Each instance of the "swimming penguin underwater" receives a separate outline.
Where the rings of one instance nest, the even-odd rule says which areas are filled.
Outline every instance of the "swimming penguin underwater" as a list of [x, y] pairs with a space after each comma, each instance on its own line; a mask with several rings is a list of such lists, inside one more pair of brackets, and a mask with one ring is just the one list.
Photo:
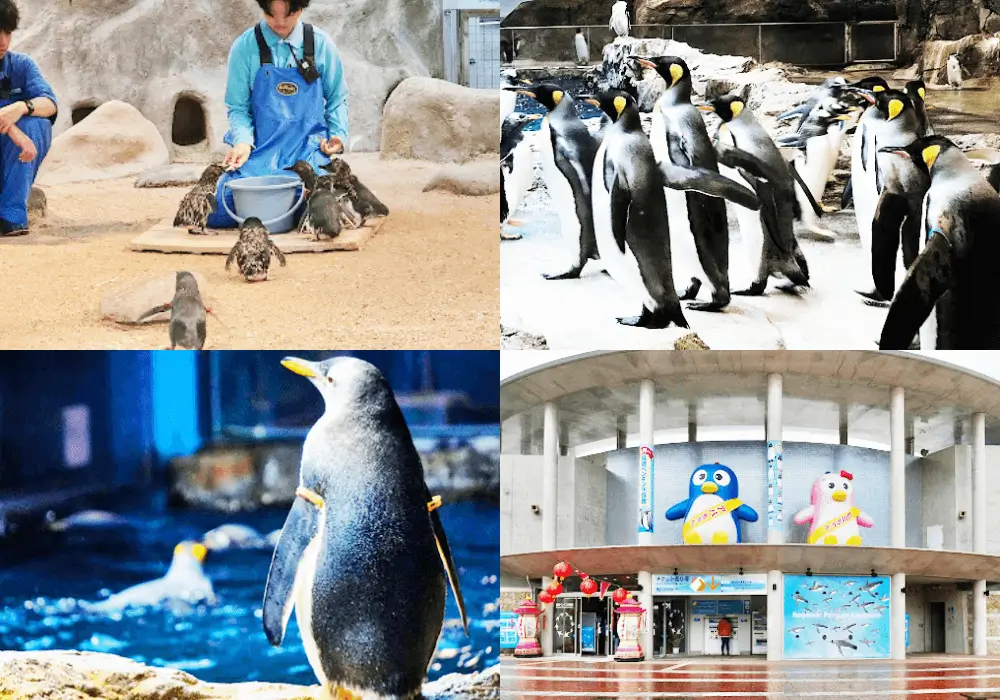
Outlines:
[[149, 317], [167, 310], [171, 311], [169, 326], [170, 349], [178, 348], [201, 350], [204, 345], [207, 333], [206, 322], [206, 314], [212, 311], [203, 302], [196, 278], [189, 272], [180, 270], [176, 273], [175, 292], [171, 302], [157, 306], [143, 313], [136, 321], [140, 322]]
[[609, 91], [588, 102], [601, 108], [613, 121], [598, 151], [592, 184], [595, 231], [600, 255], [608, 273], [642, 302], [642, 311], [639, 317], [618, 319], [619, 323], [649, 328], [664, 328], [674, 323], [680, 327], [688, 327], [681, 310], [672, 275], [672, 236], [664, 187], [679, 191], [697, 191], [730, 198], [749, 207], [760, 207], [754, 193], [714, 171], [701, 168], [688, 168], [656, 162], [649, 139], [644, 134], [635, 100], [625, 91]]
[[313, 382], [324, 398], [325, 412], [309, 431], [303, 446], [299, 487], [274, 553], [263, 600], [263, 627], [270, 643], [279, 647], [294, 606], [307, 658], [328, 698], [420, 698], [423, 681], [436, 647], [444, 616], [447, 579], [450, 583], [467, 633], [467, 620], [456, 569], [438, 512], [440, 497], [432, 498], [425, 483], [422, 464], [401, 411], [386, 378], [372, 365], [356, 358], [338, 357], [316, 363], [288, 356], [281, 365]]
[[794, 191], [795, 185], [792, 165], [786, 162], [777, 147], [741, 99], [733, 95], [720, 97], [705, 105], [699, 105], [698, 109], [714, 113], [724, 121], [717, 135], [720, 149], [733, 147], [751, 155], [766, 167], [771, 174], [766, 180], [744, 167], [720, 166], [721, 173], [748, 187], [757, 194], [761, 204], [759, 212], [737, 207], [737, 218], [752, 277], [749, 287], [732, 293], [741, 295], [758, 296], [764, 294], [769, 276], [784, 277], [794, 286], [808, 286], [809, 278], [808, 265], [793, 232], [796, 202]]
[[134, 586], [111, 596], [107, 599], [96, 603], [81, 603], [81, 607], [88, 612], [117, 612], [130, 607], [145, 607], [159, 605], [177, 606], [203, 603], [214, 604], [216, 600], [211, 582], [204, 573], [202, 566], [208, 551], [204, 544], [198, 542], [184, 541], [175, 546], [170, 566], [166, 574], [161, 578]]
[[1000, 252], [1000, 238], [995, 234], [1000, 217], [1000, 196], [956, 145], [942, 136], [934, 135], [914, 141], [904, 148], [887, 148], [883, 150], [910, 159], [930, 176], [930, 186], [924, 198], [921, 218], [920, 253], [892, 301], [879, 342], [880, 349], [908, 349], [919, 331], [921, 349], [1000, 349], [1000, 287], [996, 284], [995, 268]]
[[878, 152], [883, 148], [901, 148], [916, 140], [919, 127], [916, 112], [910, 99], [903, 92], [891, 90], [877, 92], [874, 111], [866, 129], [875, 150], [874, 164], [876, 193], [878, 197], [871, 226], [871, 269], [876, 292], [876, 300], [891, 299], [895, 290], [897, 271], [897, 258], [901, 248], [903, 265], [899, 276], [912, 265], [918, 254], [922, 202], [930, 183], [929, 177], [910, 160]]
[[578, 116], [573, 98], [557, 86], [548, 83], [518, 90], [518, 93], [533, 98], [548, 110], [540, 129], [539, 146], [543, 177], [554, 208], [559, 218], [562, 237], [568, 249], [568, 268], [562, 271], [543, 275], [547, 280], [577, 279], [588, 260], [599, 258], [594, 231], [590, 184], [598, 142]]
[[516, 240], [521, 238], [520, 234], [505, 234], [504, 224], [513, 227], [520, 226], [520, 222], [508, 219], [520, 207], [534, 179], [533, 154], [530, 145], [524, 138], [524, 127], [536, 120], [542, 118], [542, 115], [528, 114], [511, 114], [501, 123], [500, 158], [501, 184], [500, 190], [501, 198], [500, 215], [502, 240]]
[[[670, 225], [670, 242], [676, 280], [681, 286], [677, 292], [683, 300], [694, 300], [704, 282], [711, 297], [711, 302], [693, 301], [687, 305], [691, 310], [720, 311], [730, 303], [729, 256], [729, 232], [726, 203], [722, 200], [699, 193], [672, 190], [666, 192], [667, 209]], [[666, 83], [666, 89], [653, 108], [650, 138], [656, 161], [686, 168], [699, 168], [719, 172], [716, 154], [703, 119], [697, 108], [691, 102], [692, 78], [688, 65], [680, 58], [673, 55], [650, 58], [630, 57], [645, 68], [652, 68]]]

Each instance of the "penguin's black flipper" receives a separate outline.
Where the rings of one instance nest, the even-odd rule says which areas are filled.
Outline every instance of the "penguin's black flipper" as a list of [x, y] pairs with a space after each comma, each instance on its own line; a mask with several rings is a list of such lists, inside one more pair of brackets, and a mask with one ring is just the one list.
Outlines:
[[[465, 633], [468, 637], [468, 624], [464, 599], [461, 591], [457, 568], [454, 562], [444, 528], [436, 509], [432, 509], [429, 513], [438, 550], [459, 609]], [[434, 501], [425, 486], [428, 505]]]
[[295, 598], [295, 581], [298, 567], [306, 548], [318, 533], [321, 513], [317, 506], [303, 498], [296, 496], [281, 532], [271, 563], [265, 588], [262, 617], [265, 633], [272, 646], [281, 645], [288, 620], [293, 609]]
[[761, 205], [761, 222], [766, 234], [771, 240], [778, 251], [785, 255], [789, 255], [792, 251], [790, 243], [785, 241], [781, 233], [776, 188], [768, 181], [757, 178], [745, 171], [739, 171], [747, 181], [755, 187], [756, 193]]
[[990, 169], [987, 180], [992, 187], [1000, 193], [1000, 164], [994, 164]]
[[844, 190], [841, 201], [841, 209], [847, 209], [853, 203], [853, 193], [852, 178], [848, 178]]
[[611, 183], [610, 196], [611, 220], [613, 237], [620, 252], [625, 255], [626, 247], [627, 226], [629, 215], [629, 209], [631, 202], [628, 188], [620, 183], [618, 177]]
[[720, 163], [729, 167], [750, 173], [755, 178], [765, 180], [779, 188], [784, 186], [788, 179], [788, 173], [779, 171], [770, 166], [754, 155], [748, 152], [731, 145], [719, 142], [716, 146], [717, 155]]
[[799, 185], [804, 195], [817, 216], [821, 217], [824, 213], [822, 208], [816, 201], [810, 190], [795, 167], [794, 163], [790, 162], [788, 166], [793, 178]]
[[908, 212], [908, 201], [900, 195], [885, 190], [879, 198], [872, 223], [872, 269], [875, 288], [884, 299], [892, 299], [895, 291], [895, 273], [897, 254], [900, 244], [901, 229]]
[[269, 239], [269, 246], [271, 251], [277, 258], [281, 266], [286, 266], [286, 258], [284, 254], [280, 249], [273, 241]]
[[157, 306], [145, 312], [137, 318], [137, 323], [149, 317], [154, 315], [171, 309], [172, 305], [171, 303], [167, 303], [162, 305]]
[[909, 348], [921, 325], [933, 311], [937, 301], [950, 287], [953, 271], [952, 257], [953, 247], [944, 234], [937, 234], [932, 236], [909, 272], [892, 302], [882, 330], [878, 348], [883, 350], [894, 349], [904, 350]]
[[724, 199], [749, 209], [756, 211], [760, 209], [760, 202], [755, 193], [732, 179], [713, 171], [701, 168], [686, 168], [667, 163], [658, 163], [659, 170], [663, 176], [663, 185], [667, 188], [686, 191], [694, 191], [710, 196]]

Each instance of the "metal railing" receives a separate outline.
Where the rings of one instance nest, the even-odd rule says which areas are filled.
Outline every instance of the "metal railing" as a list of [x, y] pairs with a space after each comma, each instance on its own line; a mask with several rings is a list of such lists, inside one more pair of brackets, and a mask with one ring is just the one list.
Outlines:
[[[899, 54], [898, 20], [857, 22], [757, 23], [739, 24], [660, 24], [632, 25], [630, 35], [635, 38], [656, 38], [680, 41], [711, 54], [749, 56], [761, 63], [778, 61], [805, 66], [833, 66], [870, 62], [897, 62]], [[574, 39], [577, 28], [582, 29], [590, 51], [590, 63], [598, 62], [604, 45], [612, 42], [617, 35], [606, 26], [585, 25], [581, 26], [507, 27], [501, 29], [501, 61], [507, 66], [510, 47], [519, 47], [515, 59], [521, 62], [561, 62], [576, 63]]]

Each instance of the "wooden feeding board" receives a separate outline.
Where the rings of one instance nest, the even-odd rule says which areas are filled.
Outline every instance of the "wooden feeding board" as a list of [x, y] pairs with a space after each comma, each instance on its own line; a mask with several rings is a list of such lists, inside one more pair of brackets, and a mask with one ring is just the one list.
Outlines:
[[[131, 241], [130, 248], [135, 251], [172, 253], [211, 254], [228, 255], [238, 237], [238, 229], [219, 230], [207, 235], [190, 234], [187, 227], [173, 227], [172, 218], [163, 220]], [[324, 238], [317, 241], [294, 230], [281, 234], [272, 235], [272, 239], [284, 254], [314, 252], [359, 251], [378, 231], [386, 219], [379, 217], [367, 221], [365, 226], [357, 229], [344, 228], [337, 237], [330, 239]]]

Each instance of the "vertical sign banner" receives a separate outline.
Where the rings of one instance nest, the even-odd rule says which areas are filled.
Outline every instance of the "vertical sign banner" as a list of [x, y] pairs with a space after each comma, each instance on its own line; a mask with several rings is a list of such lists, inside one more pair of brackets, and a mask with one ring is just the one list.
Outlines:
[[769, 530], [783, 531], [783, 507], [782, 484], [783, 460], [783, 450], [781, 441], [767, 441], [767, 476], [768, 492], [767, 521]]
[[516, 623], [518, 617], [515, 613], [506, 611], [500, 611], [500, 639], [501, 649], [512, 649], [516, 648], [518, 640], [518, 635]]
[[784, 659], [889, 659], [890, 623], [890, 577], [814, 576], [784, 575], [785, 601]]
[[653, 487], [654, 465], [654, 453], [652, 447], [642, 446], [639, 451], [639, 496], [638, 519], [638, 533], [654, 533], [653, 512]]

